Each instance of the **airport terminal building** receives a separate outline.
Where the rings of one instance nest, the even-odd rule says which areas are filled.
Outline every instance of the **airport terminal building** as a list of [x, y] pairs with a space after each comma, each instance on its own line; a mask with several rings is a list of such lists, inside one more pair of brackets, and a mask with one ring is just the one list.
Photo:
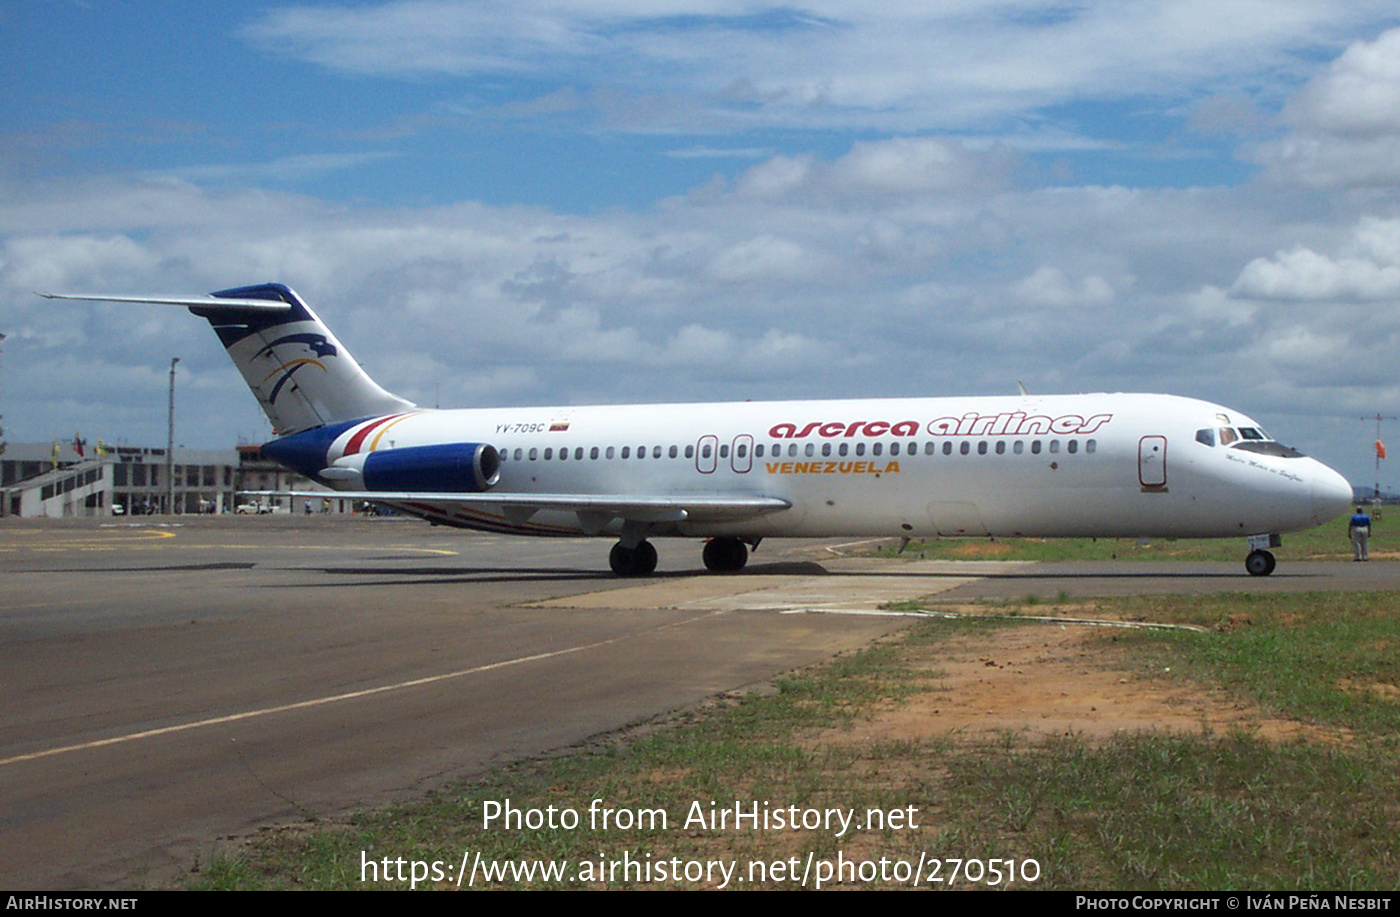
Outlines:
[[[170, 457], [168, 479], [165, 448], [106, 446], [100, 456], [91, 444], [78, 453], [74, 443], [8, 443], [0, 457], [0, 515], [51, 518], [118, 515], [222, 513], [236, 511], [241, 501], [247, 504], [247, 511], [352, 512], [351, 501], [328, 497], [328, 490], [263, 458], [260, 446], [247, 445], [225, 450], [175, 449]], [[237, 493], [247, 490], [307, 491], [307, 498], [238, 498]]]

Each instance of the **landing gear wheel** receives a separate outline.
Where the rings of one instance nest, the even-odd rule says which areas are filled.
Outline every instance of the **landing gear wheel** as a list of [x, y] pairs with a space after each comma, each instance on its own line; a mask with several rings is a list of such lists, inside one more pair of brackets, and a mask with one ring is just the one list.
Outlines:
[[655, 547], [646, 541], [642, 541], [635, 550], [635, 554], [637, 561], [638, 576], [649, 576], [655, 571], [658, 561], [658, 555]]
[[654, 572], [658, 559], [656, 549], [648, 541], [642, 541], [634, 548], [627, 548], [620, 542], [611, 549], [609, 561], [612, 571], [620, 577], [638, 577], [647, 576]]
[[1254, 550], [1249, 553], [1245, 560], [1245, 565], [1249, 574], [1253, 576], [1268, 576], [1273, 572], [1276, 566], [1276, 559], [1271, 552], [1264, 550]]
[[748, 548], [740, 539], [730, 537], [712, 538], [706, 543], [702, 555], [705, 566], [710, 571], [720, 573], [738, 572], [745, 566], [748, 556]]

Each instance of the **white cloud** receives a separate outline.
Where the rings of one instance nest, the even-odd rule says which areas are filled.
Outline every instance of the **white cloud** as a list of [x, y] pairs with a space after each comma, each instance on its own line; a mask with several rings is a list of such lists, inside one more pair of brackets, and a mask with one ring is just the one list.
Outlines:
[[1374, 41], [1355, 42], [1311, 80], [1286, 105], [1283, 116], [1292, 129], [1286, 136], [1257, 145], [1248, 155], [1265, 166], [1269, 177], [1280, 183], [1301, 183], [1314, 188], [1384, 187], [1400, 182], [1400, 28], [1384, 33]]
[[1244, 267], [1232, 288], [1232, 294], [1241, 297], [1280, 300], [1360, 302], [1400, 299], [1400, 221], [1367, 218], [1362, 220], [1338, 256], [1322, 254], [1303, 246], [1252, 260]]
[[1060, 308], [1079, 306], [1096, 306], [1106, 304], [1114, 299], [1114, 290], [1107, 280], [1097, 275], [1091, 275], [1072, 281], [1061, 269], [1050, 266], [1043, 266], [1015, 285], [1016, 294], [1026, 302]]
[[[1376, 0], [1348, 3], [1307, 0], [1095, 0], [1070, 5], [1020, 0], [875, 4], [830, 0], [768, 5], [730, 0], [580, 2], [576, 0], [523, 0], [509, 5], [422, 0], [403, 0], [351, 7], [304, 6], [275, 9], [248, 25], [243, 35], [262, 46], [337, 70], [399, 77], [511, 75], [566, 82], [582, 78], [630, 96], [676, 96], [698, 100], [712, 116], [733, 125], [874, 126], [904, 130], [1000, 123], [1034, 109], [1086, 97], [1166, 94], [1184, 99], [1231, 76], [1301, 73], [1298, 49], [1333, 40], [1350, 26], [1391, 12]], [[645, 114], [651, 128], [670, 118], [697, 118], [691, 107], [673, 102]]]
[[712, 262], [710, 273], [715, 279], [729, 283], [808, 278], [817, 267], [805, 254], [801, 246], [790, 240], [766, 235], [740, 242], [719, 253]]
[[1400, 134], [1400, 28], [1383, 34], [1373, 42], [1356, 42], [1305, 86], [1287, 105], [1287, 116], [1299, 127], [1327, 134], [1363, 138]]

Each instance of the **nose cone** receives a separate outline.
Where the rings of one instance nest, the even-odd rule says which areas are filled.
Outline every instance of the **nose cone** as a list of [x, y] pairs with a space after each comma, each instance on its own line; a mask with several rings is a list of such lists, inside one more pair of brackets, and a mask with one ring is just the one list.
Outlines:
[[1339, 473], [1320, 463], [1316, 463], [1317, 467], [1311, 478], [1311, 489], [1312, 514], [1314, 522], [1319, 524], [1332, 520], [1348, 510], [1353, 502], [1353, 490], [1349, 482]]

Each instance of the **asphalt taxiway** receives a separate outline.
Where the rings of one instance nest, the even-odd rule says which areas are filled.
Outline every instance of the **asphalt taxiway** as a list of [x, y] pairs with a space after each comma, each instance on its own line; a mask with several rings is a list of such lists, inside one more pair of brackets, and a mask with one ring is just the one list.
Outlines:
[[[218, 839], [278, 823], [383, 803], [498, 764], [560, 748], [859, 646], [900, 624], [885, 617], [785, 614], [692, 601], [690, 590], [714, 581], [698, 570], [698, 543], [663, 544], [661, 575], [648, 585], [673, 584], [675, 592], [648, 604], [569, 601], [632, 586], [605, 572], [608, 543], [598, 540], [533, 541], [480, 535], [396, 520], [341, 520], [319, 516], [172, 520], [175, 524], [5, 521], [0, 531], [0, 642], [4, 654], [0, 749], [0, 888], [129, 888], [159, 882], [210, 858]], [[748, 582], [821, 571], [763, 546]]]
[[0, 647], [4, 655], [0, 720], [0, 888], [131, 888], [166, 881], [212, 856], [221, 840], [264, 826], [383, 804], [510, 761], [569, 746], [859, 646], [904, 624], [878, 610], [885, 603], [937, 593], [950, 600], [1152, 592], [1400, 587], [1400, 564], [1282, 564], [1272, 578], [1252, 579], [1238, 565], [943, 563], [856, 559], [808, 542], [765, 542], [743, 576], [705, 576], [696, 542], [661, 542], [659, 575], [647, 581], [621, 581], [606, 572], [607, 541], [586, 539], [523, 540], [441, 529], [405, 520], [281, 517], [0, 522]]

